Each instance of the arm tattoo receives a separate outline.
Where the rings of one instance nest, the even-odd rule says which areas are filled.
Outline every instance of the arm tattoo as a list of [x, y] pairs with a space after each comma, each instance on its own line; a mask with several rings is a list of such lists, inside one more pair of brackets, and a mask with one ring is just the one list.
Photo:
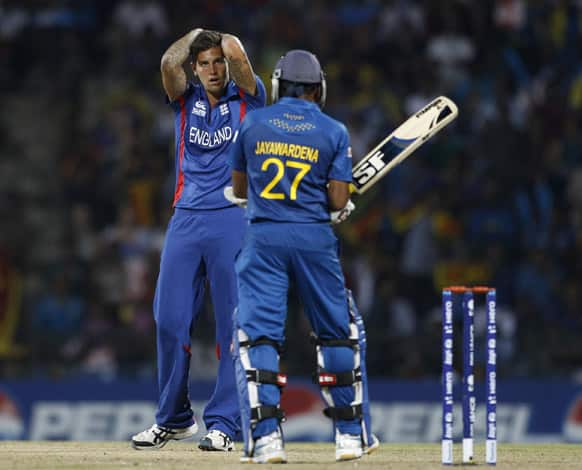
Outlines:
[[231, 58], [228, 60], [229, 66], [229, 71], [235, 83], [249, 93], [254, 94], [256, 86], [255, 77], [253, 76], [251, 67], [246, 59], [236, 58]]
[[188, 41], [177, 40], [173, 45], [171, 45], [165, 53], [164, 57], [170, 64], [175, 65], [182, 65], [186, 60], [188, 58], [190, 45]]
[[222, 38], [222, 49], [229, 66], [229, 71], [232, 78], [237, 85], [249, 94], [256, 94], [256, 82], [252, 67], [245, 52], [241, 42], [237, 37], [226, 33]]
[[172, 101], [183, 94], [186, 89], [187, 79], [183, 66], [189, 56], [190, 50], [190, 45], [198, 33], [198, 29], [190, 32], [175, 42], [167, 49], [162, 58], [161, 67], [163, 85], [168, 96]]

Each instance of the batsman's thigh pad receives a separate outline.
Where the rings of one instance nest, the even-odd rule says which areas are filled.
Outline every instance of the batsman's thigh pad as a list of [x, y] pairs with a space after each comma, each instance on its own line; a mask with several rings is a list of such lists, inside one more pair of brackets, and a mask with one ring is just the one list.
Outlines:
[[237, 328], [235, 319], [235, 329], [233, 341], [233, 350], [238, 394], [241, 411], [241, 424], [246, 456], [252, 456], [255, 440], [276, 430], [283, 418], [283, 414], [279, 407], [280, 399], [280, 388], [286, 384], [286, 377], [278, 373], [279, 365], [279, 344], [264, 337], [253, 341], [242, 329]]

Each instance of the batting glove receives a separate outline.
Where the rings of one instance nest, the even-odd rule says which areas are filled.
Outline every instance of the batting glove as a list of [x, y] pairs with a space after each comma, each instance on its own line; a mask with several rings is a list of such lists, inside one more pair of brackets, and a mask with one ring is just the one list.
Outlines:
[[230, 202], [244, 209], [246, 209], [248, 200], [245, 198], [239, 198], [234, 195], [232, 186], [226, 186], [223, 191], [223, 194], [226, 199]]
[[354, 203], [349, 199], [346, 206], [340, 210], [330, 212], [330, 218], [331, 224], [335, 225], [340, 223], [346, 220], [356, 207]]

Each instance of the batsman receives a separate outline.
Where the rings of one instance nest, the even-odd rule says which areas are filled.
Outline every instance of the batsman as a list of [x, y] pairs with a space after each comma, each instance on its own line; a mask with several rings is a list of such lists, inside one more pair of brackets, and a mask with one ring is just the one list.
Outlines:
[[283, 345], [289, 281], [293, 278], [314, 332], [313, 337], [317, 355], [316, 378], [327, 406], [324, 413], [333, 420], [336, 447], [335, 457], [338, 461], [357, 459], [377, 448], [378, 440], [371, 433], [365, 359], [366, 344], [364, 326], [350, 292], [346, 288], [338, 254], [338, 241], [329, 223], [343, 221], [354, 207], [349, 200], [349, 185], [352, 180], [352, 160], [348, 133], [345, 126], [321, 112], [326, 96], [326, 81], [318, 59], [307, 50], [291, 50], [279, 60], [272, 75], [272, 106], [250, 111], [234, 139], [229, 155], [232, 168], [232, 193], [224, 191], [228, 199], [243, 204], [248, 199], [246, 216], [249, 221], [242, 248], [235, 265], [238, 279], [239, 301], [234, 320], [233, 351], [244, 441], [243, 462], [262, 463], [281, 463], [286, 461], [281, 423], [284, 413], [280, 406], [280, 392], [287, 379], [279, 373], [279, 354]]

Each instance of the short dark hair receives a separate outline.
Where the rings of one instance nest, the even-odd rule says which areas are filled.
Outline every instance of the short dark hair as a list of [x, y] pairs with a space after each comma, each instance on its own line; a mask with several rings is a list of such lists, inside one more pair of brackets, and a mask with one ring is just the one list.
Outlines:
[[204, 30], [200, 32], [192, 43], [190, 47], [190, 53], [192, 62], [196, 62], [199, 53], [205, 51], [214, 47], [221, 47], [222, 34], [220, 32], [209, 30]]
[[286, 80], [280, 80], [279, 85], [280, 89], [279, 94], [280, 97], [288, 96], [289, 97], [299, 97], [305, 95], [311, 95], [315, 94], [317, 90], [321, 85], [320, 83], [301, 83], [293, 82]]

